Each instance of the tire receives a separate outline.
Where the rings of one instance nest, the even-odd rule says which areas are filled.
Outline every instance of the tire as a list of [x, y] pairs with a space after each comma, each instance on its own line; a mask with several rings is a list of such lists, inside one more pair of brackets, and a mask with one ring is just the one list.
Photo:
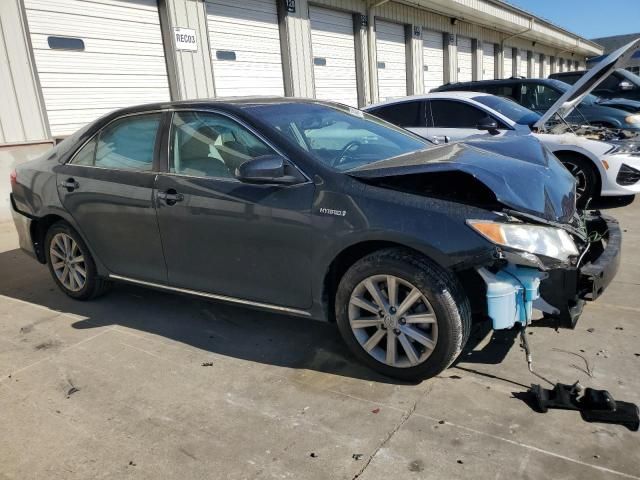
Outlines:
[[[458, 281], [451, 273], [419, 254], [399, 248], [392, 248], [377, 251], [357, 261], [342, 277], [337, 290], [335, 308], [337, 325], [343, 339], [351, 351], [360, 361], [374, 370], [387, 376], [409, 381], [418, 381], [437, 375], [447, 368], [459, 355], [467, 341], [471, 330], [471, 311], [469, 301]], [[376, 303], [370, 289], [374, 284], [388, 304], [386, 314], [376, 317], [371, 307]], [[404, 304], [419, 295], [420, 299], [406, 312], [401, 311]], [[390, 301], [390, 290], [396, 291], [396, 302]], [[428, 318], [430, 323], [416, 323], [418, 319]], [[361, 308], [361, 299], [366, 300], [365, 309]], [[428, 342], [424, 338], [431, 339], [431, 345], [427, 347]], [[358, 324], [358, 319], [366, 322]], [[395, 287], [389, 287], [392, 281]], [[395, 302], [397, 309], [392, 307]]]
[[576, 189], [577, 199], [576, 203], [578, 207], [582, 208], [586, 206], [589, 199], [594, 200], [599, 196], [600, 186], [600, 182], [599, 173], [591, 161], [579, 155], [565, 154], [558, 155], [558, 157], [562, 163], [576, 179], [577, 183]]
[[[52, 277], [56, 284], [66, 295], [77, 300], [87, 300], [95, 298], [105, 293], [109, 286], [109, 282], [98, 276], [96, 266], [88, 248], [80, 236], [70, 225], [63, 221], [59, 221], [52, 225], [46, 233], [44, 245], [47, 264]], [[64, 254], [71, 250], [73, 254], [64, 259]], [[66, 277], [63, 269], [67, 270]], [[57, 269], [55, 265], [61, 265]], [[74, 276], [71, 272], [75, 272]]]

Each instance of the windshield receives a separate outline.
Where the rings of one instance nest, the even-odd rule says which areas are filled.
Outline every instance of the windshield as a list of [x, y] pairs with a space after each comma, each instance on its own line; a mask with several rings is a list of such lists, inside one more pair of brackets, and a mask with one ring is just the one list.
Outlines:
[[298, 145], [323, 164], [342, 171], [362, 166], [366, 164], [427, 148], [430, 143], [402, 129], [354, 108], [323, 105], [311, 103], [282, 103], [250, 106], [247, 109]]
[[530, 126], [540, 119], [540, 115], [524, 107], [512, 100], [504, 97], [489, 95], [480, 95], [482, 96], [473, 97], [474, 100], [500, 113], [511, 120], [520, 125]]

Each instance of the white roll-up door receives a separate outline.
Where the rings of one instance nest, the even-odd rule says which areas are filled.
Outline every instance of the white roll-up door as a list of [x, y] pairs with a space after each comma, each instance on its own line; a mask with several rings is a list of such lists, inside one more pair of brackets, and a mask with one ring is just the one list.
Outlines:
[[485, 80], [491, 80], [495, 78], [495, 44], [486, 42], [484, 42], [483, 45], [482, 70], [483, 68], [482, 79]]
[[519, 50], [519, 55], [518, 76], [527, 77], [528, 77], [528, 51], [526, 50], [521, 50], [523, 49]]
[[444, 82], [444, 40], [443, 33], [424, 29], [422, 30], [423, 40], [423, 52], [424, 88], [425, 94], [432, 89], [441, 86]]
[[395, 98], [402, 97], [407, 95], [406, 61], [405, 30], [404, 25], [376, 19], [376, 45], [379, 101]]
[[310, 6], [309, 9], [314, 70], [315, 97], [319, 99], [330, 100], [357, 107], [358, 101], [354, 31], [352, 14], [318, 7]]
[[473, 65], [472, 44], [472, 40], [466, 37], [458, 36], [457, 39], [457, 52], [458, 82], [473, 81]]
[[503, 51], [503, 78], [509, 78], [513, 76], [513, 48], [509, 47], [505, 47]]
[[170, 96], [162, 36], [156, 0], [84, 0], [24, 0], [25, 8], [36, 65], [52, 135], [57, 136], [69, 135], [85, 124], [114, 109], [136, 104], [170, 100]]
[[277, 95], [284, 95], [284, 85], [276, 0], [245, 0], [241, 2], [234, 0], [208, 0], [206, 4], [207, 20], [216, 96]]

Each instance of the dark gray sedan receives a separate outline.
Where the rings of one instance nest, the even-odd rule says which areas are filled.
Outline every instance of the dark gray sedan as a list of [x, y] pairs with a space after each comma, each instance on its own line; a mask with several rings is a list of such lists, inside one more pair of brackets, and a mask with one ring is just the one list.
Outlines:
[[255, 99], [157, 104], [119, 110], [99, 119], [59, 144], [42, 158], [22, 165], [13, 173], [11, 201], [22, 248], [48, 267], [55, 282], [68, 296], [84, 301], [102, 294], [112, 281], [125, 282], [293, 315], [336, 321], [344, 340], [358, 358], [381, 373], [407, 379], [423, 378], [439, 373], [457, 357], [468, 338], [472, 317], [492, 319], [494, 328], [527, 327], [534, 305], [565, 323], [574, 324], [586, 299], [596, 299], [616, 273], [620, 242], [616, 222], [597, 215], [578, 217], [575, 207], [575, 184], [569, 172], [534, 139], [481, 139], [474, 142], [437, 146], [356, 109], [313, 100]]

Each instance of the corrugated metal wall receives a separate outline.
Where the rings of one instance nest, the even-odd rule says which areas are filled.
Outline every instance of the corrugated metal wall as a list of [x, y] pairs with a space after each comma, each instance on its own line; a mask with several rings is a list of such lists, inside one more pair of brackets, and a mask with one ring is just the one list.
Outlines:
[[[310, 23], [308, 13], [309, 5], [323, 6], [354, 14], [354, 33], [357, 69], [359, 105], [377, 101], [376, 39], [375, 18], [408, 25], [413, 33], [425, 29], [442, 33], [444, 40], [444, 81], [457, 81], [456, 36], [470, 38], [473, 42], [473, 77], [482, 76], [482, 51], [476, 47], [486, 41], [495, 44], [495, 74], [503, 75], [505, 47], [529, 51], [544, 55], [548, 59], [559, 59], [560, 50], [567, 59], [566, 48], [595, 48], [587, 42], [544, 24], [531, 23], [530, 18], [521, 13], [485, 0], [415, 0], [422, 8], [390, 0], [370, 11], [365, 0], [295, 0], [295, 12], [286, 12], [285, 0], [276, 0], [279, 11], [279, 28], [286, 96], [314, 97], [315, 92]], [[49, 135], [36, 75], [30, 62], [29, 49], [18, 6], [25, 0], [0, 0], [1, 21], [0, 26], [0, 79], [4, 88], [0, 90], [0, 143], [43, 139]], [[215, 77], [212, 66], [205, 0], [159, 0], [159, 5], [172, 99], [210, 98], [215, 96]], [[463, 20], [451, 21], [462, 8], [473, 8], [484, 15], [500, 16], [500, 24], [533, 28], [537, 35], [547, 35], [551, 43], [537, 42]], [[422, 43], [420, 38], [414, 38], [407, 52], [407, 83], [410, 93], [424, 92]], [[174, 27], [194, 29], [197, 39], [198, 51], [178, 51], [175, 44]], [[583, 64], [585, 57], [576, 55], [571, 58]], [[451, 11], [450, 15], [437, 13], [428, 9], [447, 12]], [[559, 68], [557, 62], [548, 70]]]
[[48, 127], [32, 61], [28, 39], [24, 25], [21, 8], [17, 0], [0, 0], [0, 144], [41, 141], [49, 137]]

